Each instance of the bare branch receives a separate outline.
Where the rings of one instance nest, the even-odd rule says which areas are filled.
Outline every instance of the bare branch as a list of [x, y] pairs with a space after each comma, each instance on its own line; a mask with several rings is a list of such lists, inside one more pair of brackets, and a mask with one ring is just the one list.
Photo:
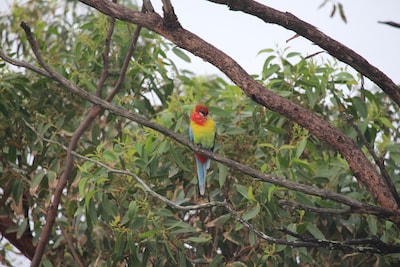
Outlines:
[[395, 22], [391, 21], [378, 21], [378, 23], [385, 24], [396, 28], [400, 28], [400, 23]]
[[176, 15], [175, 14], [174, 9], [172, 5], [170, 0], [162, 0], [163, 5], [164, 19], [164, 25], [168, 28], [174, 28], [181, 27], [181, 26]]
[[67, 244], [68, 248], [76, 262], [78, 263], [79, 267], [83, 267], [86, 265], [84, 265], [80, 255], [79, 255], [74, 247], [73, 243], [70, 236], [68, 234], [64, 228], [61, 224], [60, 222], [58, 225], [60, 227], [61, 231], [62, 234], [64, 238], [67, 242]]
[[306, 205], [285, 200], [281, 200], [280, 199], [279, 204], [284, 206], [288, 206], [295, 209], [305, 210], [313, 212], [323, 214], [321, 213], [330, 214], [341, 214], [360, 213], [370, 213], [368, 212], [364, 212], [361, 210], [353, 210], [349, 208], [343, 209], [322, 208], [319, 208]]
[[115, 19], [116, 18], [109, 18], [110, 22], [109, 23], [109, 28], [106, 36], [104, 50], [102, 55], [103, 59], [103, 66], [99, 81], [98, 80], [97, 87], [96, 96], [101, 97], [101, 94], [103, 86], [108, 76], [109, 62], [109, 55], [111, 42], [111, 38], [114, 31]]

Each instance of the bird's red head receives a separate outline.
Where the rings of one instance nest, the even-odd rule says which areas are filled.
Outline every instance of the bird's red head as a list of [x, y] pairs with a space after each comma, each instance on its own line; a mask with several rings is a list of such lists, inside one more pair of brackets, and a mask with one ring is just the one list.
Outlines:
[[208, 115], [208, 107], [201, 105], [196, 105], [194, 110], [195, 112], [200, 114], [200, 115], [204, 116], [204, 117]]
[[193, 110], [192, 114], [191, 115], [191, 120], [198, 125], [204, 125], [206, 122], [207, 121], [208, 109], [206, 106], [200, 105], [196, 105]]

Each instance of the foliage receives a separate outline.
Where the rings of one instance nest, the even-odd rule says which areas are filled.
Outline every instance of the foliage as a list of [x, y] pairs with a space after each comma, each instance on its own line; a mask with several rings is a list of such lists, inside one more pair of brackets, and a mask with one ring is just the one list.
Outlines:
[[[299, 264], [329, 266], [339, 265], [356, 266], [360, 263], [379, 266], [398, 263], [398, 255], [372, 255], [365, 260], [365, 254], [319, 248], [299, 248], [269, 243], [259, 237], [222, 207], [217, 206], [195, 211], [179, 211], [152, 196], [130, 176], [110, 172], [91, 161], [76, 157], [74, 170], [64, 193], [43, 265], [47, 266], [74, 265], [77, 261], [71, 254], [70, 240], [85, 266], [188, 266], [197, 265], [220, 266], [224, 264], [235, 266], [291, 266]], [[183, 135], [187, 135], [188, 115], [196, 102], [206, 103], [218, 126], [217, 153], [267, 173], [300, 183], [326, 189], [366, 202], [374, 201], [366, 190], [355, 181], [344, 159], [326, 144], [321, 142], [298, 125], [279, 115], [255, 104], [235, 86], [218, 77], [197, 77], [190, 72], [178, 70], [166, 55], [171, 51], [187, 61], [185, 53], [151, 32], [143, 29], [122, 88], [113, 102], [148, 118]], [[1, 214], [12, 218], [17, 226], [11, 229], [19, 236], [32, 234], [33, 240], [37, 244], [44, 222], [44, 217], [58, 178], [63, 171], [66, 152], [62, 145], [68, 146], [72, 134], [85, 117], [90, 104], [68, 93], [53, 82], [36, 74], [0, 63], [1, 76], [0, 85], [0, 108]], [[364, 145], [344, 114], [350, 115], [378, 156], [385, 158], [387, 171], [399, 187], [398, 168], [400, 161], [398, 127], [399, 117], [391, 100], [378, 90], [361, 88], [361, 78], [332, 60], [319, 62], [287, 49], [280, 51], [265, 49], [259, 54], [266, 57], [264, 67], [257, 79], [268, 88], [318, 114]], [[283, 200], [320, 208], [345, 208], [336, 203], [259, 181], [213, 161], [208, 177], [209, 199], [228, 202], [243, 218], [265, 234], [290, 241], [295, 238], [282, 230], [286, 229], [298, 235], [323, 240], [347, 240], [374, 236], [387, 243], [398, 243], [399, 226], [371, 215], [353, 214], [333, 215], [289, 208], [281, 204]], [[153, 191], [181, 205], [197, 204], [207, 200], [198, 197], [192, 152], [157, 132], [104, 111], [92, 124], [81, 139], [76, 150], [79, 154], [117, 169], [129, 169], [147, 183]], [[74, 2], [58, 7], [54, 1], [39, 13], [36, 2], [29, 2], [28, 8], [15, 5], [12, 16], [29, 20], [41, 45], [41, 50], [47, 61], [64, 76], [87, 91], [95, 93], [103, 66], [103, 48], [110, 19], [86, 9], [81, 15], [74, 8]], [[110, 53], [109, 77], [104, 87], [104, 95], [112, 89], [117, 80], [134, 26], [116, 21]], [[6, 31], [21, 32], [15, 23], [3, 16], [1, 38], [9, 53], [17, 58], [34, 62], [23, 35], [12, 39]], [[68, 21], [58, 14], [60, 7], [71, 13], [72, 20]]]

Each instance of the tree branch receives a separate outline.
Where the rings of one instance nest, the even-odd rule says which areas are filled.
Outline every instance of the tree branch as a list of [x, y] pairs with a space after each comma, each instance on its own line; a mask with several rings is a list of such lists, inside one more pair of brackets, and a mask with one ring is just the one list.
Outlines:
[[351, 49], [320, 31], [314, 26], [298, 18], [292, 14], [287, 12], [281, 12], [252, 0], [206, 0], [208, 1], [228, 6], [232, 10], [237, 11], [241, 11], [259, 18], [265, 22], [276, 24], [293, 31], [316, 44], [327, 51], [331, 55], [341, 61], [349, 65], [363, 75], [367, 77], [376, 84], [400, 106], [400, 89], [394, 82], [381, 71], [379, 69], [372, 65], [364, 58]]
[[[319, 139], [326, 142], [339, 151], [349, 164], [349, 166], [357, 180], [364, 184], [369, 191], [382, 207], [395, 213], [399, 213], [399, 208], [393, 195], [387, 184], [364, 154], [355, 141], [315, 114], [288, 100], [275, 94], [257, 82], [236, 62], [232, 58], [192, 33], [182, 28], [167, 28], [163, 25], [162, 18], [154, 13], [147, 14], [140, 16], [135, 12], [105, 0], [80, 0], [81, 2], [93, 7], [107, 15], [129, 22], [143, 26], [158, 33], [185, 50], [189, 51], [214, 65], [222, 71], [254, 101], [259, 104], [286, 117], [307, 129]], [[300, 22], [293, 15], [278, 13], [279, 16], [273, 21], [281, 22], [287, 19], [286, 25], [296, 28], [293, 24]], [[262, 10], [270, 11], [271, 17], [278, 14], [255, 2], [245, 1], [232, 1], [239, 5], [252, 4], [251, 11], [259, 15], [253, 8], [258, 7]], [[397, 91], [400, 104], [400, 90], [389, 86], [394, 83], [387, 78], [383, 87], [387, 89], [391, 88], [392, 95], [397, 96]], [[355, 53], [349, 50], [350, 62], [355, 60]], [[310, 32], [316, 34], [315, 28], [310, 24]], [[332, 40], [320, 35], [321, 40], [327, 41]], [[301, 34], [309, 28], [300, 28], [299, 33]], [[359, 64], [364, 63], [369, 66], [368, 62], [360, 60]], [[371, 76], [361, 71], [366, 77]], [[375, 74], [382, 73], [376, 69]]]
[[170, 0], [162, 0], [163, 5], [164, 19], [164, 25], [168, 28], [174, 28], [181, 27], [181, 26], [175, 13], [172, 5]]
[[326, 208], [322, 208], [314, 207], [294, 202], [285, 200], [279, 200], [279, 204], [284, 206], [288, 206], [295, 209], [305, 210], [321, 214], [321, 213], [330, 214], [343, 214], [362, 213], [366, 213], [362, 210], [353, 210], [350, 208], [340, 209]]
[[[107, 172], [130, 176], [142, 186], [143, 190], [162, 202], [177, 210], [187, 211], [203, 209], [217, 206], [218, 207], [223, 207], [237, 220], [260, 238], [270, 243], [285, 245], [293, 247], [324, 247], [330, 249], [337, 249], [347, 251], [362, 253], [396, 253], [400, 252], [400, 246], [387, 244], [377, 239], [358, 239], [342, 241], [322, 240], [306, 237], [283, 228], [277, 229], [280, 231], [295, 237], [301, 241], [289, 241], [272, 237], [266, 234], [245, 219], [225, 201], [212, 201], [195, 205], [191, 205], [183, 206], [174, 202], [152, 190], [150, 186], [145, 183], [142, 179], [135, 174], [127, 170], [121, 170], [113, 168], [101, 162], [72, 151], [71, 153], [75, 156], [84, 160], [89, 161], [109, 171]], [[58, 145], [65, 150], [69, 148], [56, 141], [44, 137], [31, 125], [25, 121], [25, 122], [30, 129], [44, 141]], [[369, 245], [366, 247], [356, 247], [354, 246]], [[70, 243], [69, 248], [74, 247]]]
[[395, 22], [391, 21], [378, 21], [378, 23], [385, 24], [396, 28], [400, 28], [400, 23]]

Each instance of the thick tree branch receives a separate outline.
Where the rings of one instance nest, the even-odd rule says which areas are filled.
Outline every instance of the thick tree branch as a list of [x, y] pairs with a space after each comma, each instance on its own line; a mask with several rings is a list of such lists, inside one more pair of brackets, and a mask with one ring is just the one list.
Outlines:
[[[192, 33], [182, 28], [168, 28], [164, 26], [162, 18], [154, 13], [145, 14], [139, 15], [138, 13], [105, 0], [80, 0], [81, 2], [91, 6], [105, 14], [129, 22], [143, 26], [158, 33], [185, 50], [189, 51], [214, 65], [223, 72], [248, 95], [251, 99], [273, 111], [275, 111], [307, 129], [314, 135], [321, 140], [326, 142], [341, 153], [348, 163], [356, 178], [365, 185], [367, 189], [374, 197], [381, 206], [398, 214], [399, 208], [389, 186], [386, 182], [378, 173], [374, 167], [358, 146], [356, 142], [315, 114], [288, 100], [275, 94], [261, 85], [255, 80], [236, 62], [229, 56]], [[385, 81], [383, 88], [391, 88], [391, 96], [397, 96], [398, 89], [390, 86], [393, 82], [389, 79], [383, 79]], [[293, 27], [292, 23], [299, 22], [293, 15], [284, 16], [280, 15], [280, 21], [286, 19], [291, 20], [284, 24]], [[241, 1], [235, 1], [239, 6], [234, 8], [238, 9], [246, 3], [253, 3], [253, 7], [258, 6], [253, 2], [243, 1], [243, 5]], [[355, 52], [349, 51], [350, 62], [355, 61]], [[368, 62], [362, 60], [357, 63], [361, 66], [369, 66]], [[325, 37], [320, 35], [321, 40], [330, 41]], [[381, 73], [379, 70], [374, 70], [374, 74]], [[302, 34], [306, 29], [302, 29], [298, 34]], [[367, 77], [372, 76], [360, 71]], [[266, 7], [262, 5], [260, 7], [263, 11]], [[311, 33], [315, 27], [311, 26], [310, 31]], [[400, 92], [398, 96], [400, 104]], [[277, 15], [273, 13], [270, 15]]]
[[329, 37], [312, 25], [298, 18], [292, 14], [287, 12], [281, 12], [252, 0], [206, 0], [208, 1], [220, 4], [227, 5], [231, 10], [243, 12], [257, 17], [264, 21], [264, 22], [276, 24], [293, 31], [316, 44], [327, 51], [330, 55], [351, 66], [360, 73], [366, 77], [367, 77], [377, 85], [400, 106], [400, 88], [388, 77], [384, 73], [374, 66], [370, 64], [367, 60], [352, 50], [336, 40]]

